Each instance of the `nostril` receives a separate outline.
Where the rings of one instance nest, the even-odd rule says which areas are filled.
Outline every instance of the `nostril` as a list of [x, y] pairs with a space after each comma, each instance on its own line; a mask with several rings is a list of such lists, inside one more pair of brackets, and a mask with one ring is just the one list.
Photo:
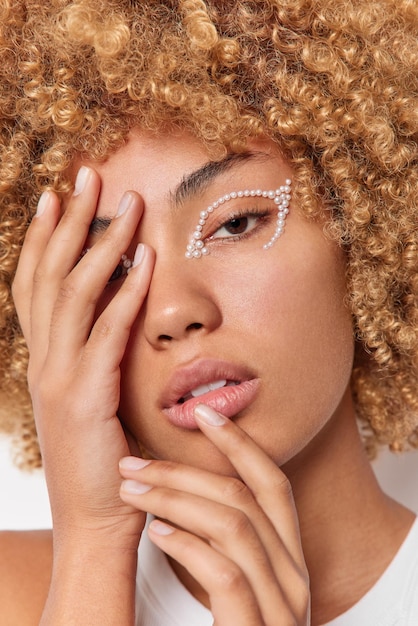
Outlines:
[[172, 339], [172, 337], [168, 335], [162, 334], [163, 335], [159, 335], [158, 339], [161, 341], [171, 341]]
[[[176, 334], [173, 336], [166, 334], [161, 334], [157, 336], [160, 343], [166, 343], [170, 342], [178, 336]], [[205, 326], [201, 323], [191, 323], [186, 327], [185, 332], [187, 333], [190, 331], [194, 330], [198, 330], [204, 327]]]
[[199, 323], [193, 323], [189, 325], [188, 325], [186, 329], [187, 330], [192, 330], [196, 329], [197, 330], [203, 327], [203, 324]]

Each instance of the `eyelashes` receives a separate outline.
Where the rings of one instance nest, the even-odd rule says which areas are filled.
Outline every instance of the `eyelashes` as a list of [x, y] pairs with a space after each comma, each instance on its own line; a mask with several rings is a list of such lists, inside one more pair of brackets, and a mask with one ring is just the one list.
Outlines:
[[[249, 189], [230, 192], [219, 198], [205, 210], [200, 212], [200, 219], [187, 245], [185, 255], [187, 259], [199, 258], [209, 254], [209, 249], [204, 243], [208, 241], [208, 237], [204, 238], [204, 228], [209, 217], [215, 210], [225, 203], [238, 198], [248, 198], [253, 197], [271, 199], [277, 208], [277, 216], [276, 227], [274, 233], [268, 242], [262, 248], [268, 250], [282, 234], [284, 230], [285, 222], [289, 209], [291, 198], [291, 187], [292, 181], [286, 178], [285, 184], [274, 190]], [[251, 218], [251, 209], [245, 214]]]
[[[220, 219], [211, 229], [212, 233], [205, 237], [205, 242], [215, 241], [226, 242], [229, 240], [231, 242], [244, 239], [251, 235], [260, 228], [272, 222], [272, 212], [267, 210], [259, 210], [255, 208], [239, 210], [230, 214], [225, 218]], [[223, 235], [221, 231], [225, 231]]]

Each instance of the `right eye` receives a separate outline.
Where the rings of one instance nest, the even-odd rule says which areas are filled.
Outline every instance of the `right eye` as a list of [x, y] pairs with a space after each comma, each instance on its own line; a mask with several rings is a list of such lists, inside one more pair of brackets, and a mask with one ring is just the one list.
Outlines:
[[115, 269], [108, 281], [108, 283], [111, 283], [119, 279], [120, 278], [124, 275], [124, 269], [122, 264], [120, 263]]
[[118, 280], [126, 276], [129, 270], [132, 265], [132, 262], [125, 253], [121, 258], [120, 263], [116, 267], [108, 281], [108, 285], [109, 284]]

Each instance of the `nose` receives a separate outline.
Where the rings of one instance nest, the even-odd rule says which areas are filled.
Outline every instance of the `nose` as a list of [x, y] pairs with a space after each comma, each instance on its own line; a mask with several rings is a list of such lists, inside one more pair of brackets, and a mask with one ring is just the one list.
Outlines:
[[187, 260], [176, 266], [171, 263], [161, 263], [157, 259], [145, 307], [143, 322], [143, 330], [146, 340], [157, 350], [166, 349], [175, 342], [189, 340], [214, 331], [221, 323], [222, 317], [219, 305], [216, 301], [210, 281], [205, 280], [200, 267], [192, 267], [193, 261]]

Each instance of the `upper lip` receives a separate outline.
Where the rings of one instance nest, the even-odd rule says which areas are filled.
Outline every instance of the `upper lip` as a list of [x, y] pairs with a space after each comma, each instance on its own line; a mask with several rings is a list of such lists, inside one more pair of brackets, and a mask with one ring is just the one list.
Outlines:
[[192, 390], [202, 385], [223, 379], [240, 383], [244, 381], [256, 378], [254, 374], [248, 367], [221, 360], [207, 358], [197, 360], [188, 365], [176, 370], [169, 380], [161, 396], [161, 404], [162, 408], [169, 408], [177, 404], [180, 399], [185, 396]]

